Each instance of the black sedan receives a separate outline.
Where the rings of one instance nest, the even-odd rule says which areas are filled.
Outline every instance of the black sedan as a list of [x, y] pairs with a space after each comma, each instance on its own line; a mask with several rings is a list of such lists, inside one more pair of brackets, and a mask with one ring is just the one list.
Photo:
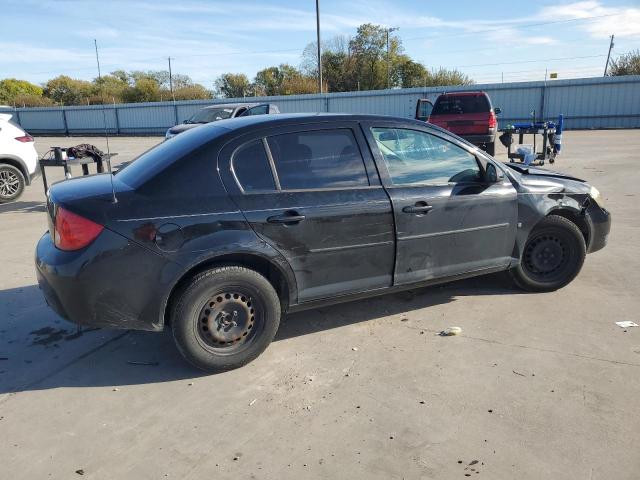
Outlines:
[[580, 271], [586, 254], [605, 247], [611, 219], [597, 190], [579, 179], [541, 169], [501, 163], [451, 133], [423, 122], [380, 116], [303, 114], [239, 118], [202, 126], [150, 150], [113, 176], [106, 174], [69, 180], [51, 186], [48, 196], [49, 229], [36, 246], [36, 265], [39, 284], [50, 306], [64, 318], [84, 325], [159, 331], [170, 325], [180, 352], [195, 366], [210, 372], [238, 367], [257, 357], [273, 339], [283, 313], [500, 271], [509, 271], [516, 285], [530, 291], [551, 291], [567, 285]]

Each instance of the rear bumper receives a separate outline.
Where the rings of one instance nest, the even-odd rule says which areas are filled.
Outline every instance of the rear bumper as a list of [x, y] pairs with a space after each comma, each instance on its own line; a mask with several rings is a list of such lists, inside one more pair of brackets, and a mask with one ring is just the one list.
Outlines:
[[602, 208], [592, 201], [586, 210], [585, 215], [590, 228], [590, 234], [589, 243], [587, 247], [587, 253], [593, 253], [605, 247], [607, 243], [611, 227], [611, 215], [607, 210]]
[[159, 330], [163, 328], [160, 316], [164, 290], [161, 283], [163, 268], [168, 264], [167, 260], [109, 230], [105, 229], [93, 243], [84, 249], [72, 252], [59, 250], [54, 245], [48, 232], [41, 238], [36, 247], [35, 262], [38, 283], [49, 306], [63, 318], [74, 323], [87, 326], [145, 330]]
[[480, 145], [489, 143], [493, 143], [495, 140], [495, 132], [494, 134], [480, 135], [458, 135], [467, 141], [475, 145]]

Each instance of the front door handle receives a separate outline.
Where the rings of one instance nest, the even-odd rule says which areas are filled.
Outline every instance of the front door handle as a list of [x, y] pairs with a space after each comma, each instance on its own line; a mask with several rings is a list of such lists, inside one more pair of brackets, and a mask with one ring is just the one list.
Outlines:
[[433, 209], [433, 206], [429, 205], [428, 205], [424, 202], [419, 202], [412, 206], [406, 206], [401, 210], [405, 213], [411, 213], [415, 214], [426, 213]]
[[267, 218], [267, 222], [275, 224], [294, 224], [298, 223], [302, 221], [306, 218], [305, 215], [301, 215], [296, 212], [286, 212], [281, 215], [272, 216]]

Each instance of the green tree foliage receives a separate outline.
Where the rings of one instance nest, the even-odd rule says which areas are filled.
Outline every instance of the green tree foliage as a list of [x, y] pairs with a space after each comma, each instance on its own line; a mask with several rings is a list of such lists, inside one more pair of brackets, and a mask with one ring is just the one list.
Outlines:
[[0, 80], [0, 104], [21, 106], [25, 103], [29, 103], [29, 106], [33, 106], [33, 102], [38, 102], [38, 99], [42, 99], [43, 92], [42, 88], [27, 81], [11, 78]]
[[236, 98], [243, 97], [249, 94], [251, 86], [249, 80], [246, 75], [242, 74], [227, 73], [220, 76], [215, 82], [215, 88], [219, 95], [229, 98]]
[[44, 94], [53, 101], [58, 104], [67, 105], [76, 105], [87, 104], [89, 99], [93, 95], [94, 91], [92, 82], [74, 79], [65, 75], [61, 75], [48, 81], [44, 87]]
[[612, 60], [610, 65], [608, 75], [611, 76], [634, 75], [640, 75], [640, 50], [635, 50], [620, 56], [614, 60]]

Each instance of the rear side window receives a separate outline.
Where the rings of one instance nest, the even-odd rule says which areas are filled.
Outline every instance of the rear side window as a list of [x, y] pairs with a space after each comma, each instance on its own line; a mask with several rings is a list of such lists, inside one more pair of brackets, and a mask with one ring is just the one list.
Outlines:
[[336, 188], [370, 186], [363, 160], [353, 133], [350, 129], [308, 131], [279, 135], [267, 138], [282, 190]]
[[485, 95], [461, 95], [459, 96], [449, 95], [438, 97], [433, 109], [431, 115], [464, 114], [489, 112], [490, 106], [488, 99]]
[[268, 159], [264, 147], [262, 140], [258, 139], [241, 146], [233, 153], [232, 160], [232, 166], [233, 172], [238, 182], [244, 191], [271, 190], [275, 190], [275, 185]]

